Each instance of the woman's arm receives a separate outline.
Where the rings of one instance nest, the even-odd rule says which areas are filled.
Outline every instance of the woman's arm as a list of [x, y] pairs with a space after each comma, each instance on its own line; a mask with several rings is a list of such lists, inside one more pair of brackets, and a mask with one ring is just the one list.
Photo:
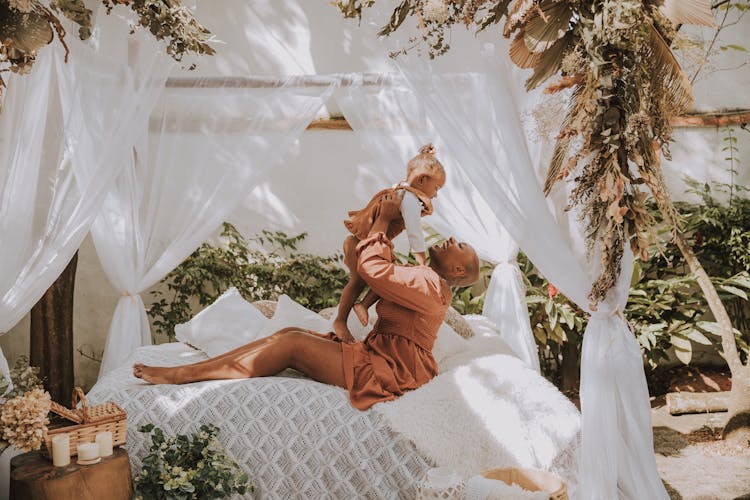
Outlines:
[[359, 243], [357, 247], [358, 255], [358, 272], [377, 295], [412, 310], [426, 314], [433, 314], [441, 308], [443, 300], [441, 292], [441, 280], [435, 272], [428, 268], [397, 265], [393, 263], [393, 244], [384, 234], [391, 219], [399, 215], [400, 197], [388, 195], [381, 204], [378, 216], [370, 231], [368, 238]]

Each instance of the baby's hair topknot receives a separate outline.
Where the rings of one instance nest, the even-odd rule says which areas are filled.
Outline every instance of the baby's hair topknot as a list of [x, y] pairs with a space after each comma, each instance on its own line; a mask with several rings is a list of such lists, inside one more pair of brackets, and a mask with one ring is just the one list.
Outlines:
[[419, 153], [422, 154], [426, 154], [435, 155], [436, 151], [435, 146], [434, 148], [433, 144], [430, 143], [423, 146], [419, 149]]
[[438, 173], [444, 177], [445, 175], [445, 171], [443, 166], [435, 155], [436, 151], [435, 147], [430, 142], [420, 148], [418, 154], [409, 160], [407, 167], [407, 178], [417, 173], [434, 174]]

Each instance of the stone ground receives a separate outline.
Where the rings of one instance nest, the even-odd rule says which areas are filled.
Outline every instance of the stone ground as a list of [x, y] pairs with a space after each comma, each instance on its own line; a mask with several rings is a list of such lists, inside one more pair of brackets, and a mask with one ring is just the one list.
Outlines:
[[689, 500], [726, 500], [741, 499], [750, 500], [750, 447], [734, 448], [720, 440], [720, 431], [725, 424], [727, 412], [671, 416], [667, 410], [664, 397], [660, 396], [652, 399], [652, 416], [655, 454], [658, 470], [672, 499]]

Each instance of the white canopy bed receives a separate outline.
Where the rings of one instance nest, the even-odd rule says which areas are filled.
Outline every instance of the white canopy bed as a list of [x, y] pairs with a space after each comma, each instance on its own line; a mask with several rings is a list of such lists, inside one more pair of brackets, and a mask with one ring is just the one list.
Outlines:
[[[157, 422], [168, 431], [185, 432], [209, 421], [222, 427], [222, 441], [267, 494], [310, 487], [309, 492], [372, 491], [371, 497], [405, 497], [429, 465], [470, 466], [522, 465], [551, 468], [566, 476], [579, 498], [667, 498], [654, 463], [648, 397], [639, 349], [620, 311], [626, 299], [632, 258], [625, 259], [620, 285], [593, 311], [585, 299], [595, 273], [581, 253], [574, 214], [561, 214], [544, 197], [534, 172], [543, 155], [531, 154], [521, 119], [519, 80], [497, 55], [460, 74], [441, 73], [440, 64], [413, 58], [401, 59], [396, 77], [381, 86], [357, 85], [358, 77], [313, 79], [313, 86], [294, 79], [252, 90], [225, 80], [165, 81], [169, 67], [145, 38], [128, 51], [124, 33], [95, 45], [72, 41], [71, 63], [62, 64], [59, 46], [47, 47], [31, 75], [10, 79], [5, 108], [0, 117], [3, 162], [0, 166], [2, 265], [0, 272], [0, 331], [8, 331], [30, 308], [63, 268], [89, 229], [110, 281], [122, 291], [107, 339], [100, 381], [89, 394], [92, 401], [115, 400], [129, 411], [131, 457], [136, 467], [145, 445], [136, 432], [137, 423]], [[194, 384], [189, 387], [153, 387], [137, 384], [127, 373], [133, 359], [166, 365], [194, 361], [204, 355], [182, 346], [144, 347], [152, 342], [140, 293], [163, 277], [207, 237], [271, 165], [277, 165], [336, 86], [340, 107], [369, 151], [382, 157], [383, 168], [398, 168], [420, 142], [435, 141], [448, 170], [449, 183], [439, 201], [446, 207], [430, 223], [443, 234], [452, 233], [475, 245], [483, 257], [497, 264], [485, 312], [500, 328], [446, 361], [444, 372], [430, 384], [398, 400], [362, 413], [352, 409], [342, 391], [305, 380], [287, 378]], [[580, 460], [576, 474], [578, 413], [540, 374], [514, 258], [517, 244], [563, 293], [592, 315], [584, 340], [581, 397], [582, 407]], [[444, 435], [445, 421], [435, 417], [433, 443], [419, 435], [420, 410], [444, 396], [443, 408], [471, 407], [470, 393], [449, 392], [450, 383], [483, 389], [498, 404], [476, 409], [477, 423], [464, 426], [468, 436]], [[61, 106], [61, 122], [45, 124], [65, 140], [58, 144], [29, 140], [51, 106]], [[515, 432], [507, 434], [491, 424], [501, 410], [516, 412]], [[195, 161], [188, 164], [172, 162], [175, 150], [193, 150]], [[440, 454], [462, 439], [479, 447]], [[18, 224], [24, 213], [34, 213], [34, 225]], [[329, 461], [327, 451], [340, 450], [339, 461]], [[502, 440], [527, 435], [521, 444]]]

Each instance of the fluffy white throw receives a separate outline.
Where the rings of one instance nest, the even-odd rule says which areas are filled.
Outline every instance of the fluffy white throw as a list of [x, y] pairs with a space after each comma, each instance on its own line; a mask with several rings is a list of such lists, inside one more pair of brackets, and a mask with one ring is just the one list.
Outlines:
[[503, 467], [525, 467], [552, 471], [565, 478], [570, 492], [575, 482], [580, 422], [580, 414], [573, 404], [550, 383], [513, 355], [497, 336], [487, 335], [470, 339], [462, 350], [446, 357], [440, 365], [441, 373], [426, 385], [393, 401], [375, 405], [373, 409], [384, 416], [392, 429], [413, 441], [419, 451], [439, 466], [448, 466], [467, 478], [488, 469]]

